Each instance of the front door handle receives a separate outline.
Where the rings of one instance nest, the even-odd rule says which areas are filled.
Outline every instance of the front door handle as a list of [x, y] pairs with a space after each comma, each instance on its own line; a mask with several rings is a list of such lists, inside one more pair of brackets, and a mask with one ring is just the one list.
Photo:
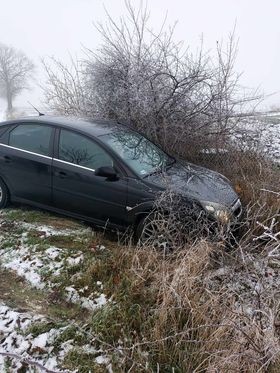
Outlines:
[[62, 171], [59, 171], [55, 173], [59, 178], [64, 179], [67, 177], [67, 173]]
[[1, 159], [6, 163], [11, 163], [12, 161], [11, 157], [4, 155], [6, 156], [2, 156]]

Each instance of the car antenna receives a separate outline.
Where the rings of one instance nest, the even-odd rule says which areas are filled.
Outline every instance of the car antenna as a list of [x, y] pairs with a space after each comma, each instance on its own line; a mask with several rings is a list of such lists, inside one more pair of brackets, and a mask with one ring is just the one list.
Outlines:
[[35, 110], [38, 112], [39, 116], [44, 116], [45, 114], [40, 112], [30, 101], [27, 101], [33, 108]]

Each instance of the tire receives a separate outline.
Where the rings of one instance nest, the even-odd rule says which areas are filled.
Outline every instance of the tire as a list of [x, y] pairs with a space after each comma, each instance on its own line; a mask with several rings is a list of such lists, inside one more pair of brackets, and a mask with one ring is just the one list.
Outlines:
[[165, 254], [173, 251], [175, 242], [176, 232], [176, 226], [174, 231], [168, 226], [169, 222], [167, 218], [162, 214], [156, 211], [149, 214], [144, 216], [140, 221], [136, 228], [135, 232], [137, 243], [141, 246], [145, 246], [157, 249]]
[[191, 207], [181, 219], [176, 213], [172, 214], [164, 213], [160, 211], [153, 211], [143, 217], [136, 228], [136, 238], [139, 245], [153, 248], [166, 254], [183, 247], [189, 242], [196, 239], [197, 237], [208, 238], [214, 236], [214, 233], [210, 233], [211, 227], [211, 223], [207, 218], [207, 216], [203, 210]]
[[10, 196], [8, 188], [4, 182], [0, 178], [0, 209], [3, 209], [8, 206], [10, 198]]

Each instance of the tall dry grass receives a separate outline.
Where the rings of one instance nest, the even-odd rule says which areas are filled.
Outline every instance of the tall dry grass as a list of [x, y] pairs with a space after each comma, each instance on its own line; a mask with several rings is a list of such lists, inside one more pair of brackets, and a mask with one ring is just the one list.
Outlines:
[[[130, 270], [137, 283], [149, 278], [149, 286], [153, 288], [156, 301], [150, 311], [150, 321], [143, 327], [141, 339], [128, 349], [130, 351], [129, 360], [137, 362], [136, 366], [146, 367], [147, 371], [171, 371], [194, 372], [249, 372], [264, 371], [279, 359], [279, 340], [275, 332], [274, 317], [272, 313], [265, 321], [261, 320], [254, 314], [258, 295], [254, 296], [248, 295], [253, 289], [244, 289], [245, 279], [255, 275], [250, 262], [244, 263], [238, 252], [229, 254], [225, 253], [222, 247], [212, 245], [205, 241], [201, 241], [183, 251], [173, 254], [168, 258], [163, 258], [159, 253], [146, 251], [149, 249], [137, 250], [132, 258], [132, 265]], [[240, 287], [240, 294], [234, 288], [235, 284], [233, 278], [228, 279], [226, 272], [240, 272], [236, 279], [236, 288]], [[273, 298], [267, 297], [266, 304], [274, 302]], [[242, 300], [248, 296], [246, 303]]]

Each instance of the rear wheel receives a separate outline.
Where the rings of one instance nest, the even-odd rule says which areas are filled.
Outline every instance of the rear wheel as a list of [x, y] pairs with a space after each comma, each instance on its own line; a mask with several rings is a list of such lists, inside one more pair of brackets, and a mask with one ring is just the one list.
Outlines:
[[2, 209], [6, 207], [8, 205], [9, 201], [9, 192], [8, 188], [4, 182], [0, 179], [0, 209]]

